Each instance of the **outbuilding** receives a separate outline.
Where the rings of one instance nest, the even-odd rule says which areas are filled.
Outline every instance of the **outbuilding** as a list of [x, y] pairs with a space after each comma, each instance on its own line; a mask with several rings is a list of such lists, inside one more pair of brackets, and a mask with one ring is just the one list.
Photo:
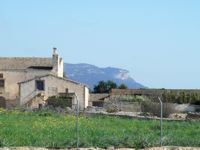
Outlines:
[[19, 97], [20, 95], [19, 101], [19, 105], [22, 106], [33, 108], [37, 108], [40, 106], [45, 104], [48, 97], [59, 95], [61, 93], [73, 93], [75, 97], [74, 98], [72, 102], [72, 109], [77, 103], [78, 100], [79, 102], [79, 108], [82, 110], [88, 106], [89, 92], [89, 90], [87, 86], [83, 84], [64, 78], [56, 76], [52, 74], [48, 74], [48, 75], [41, 76], [37, 76], [29, 80], [18, 83], [19, 85]]

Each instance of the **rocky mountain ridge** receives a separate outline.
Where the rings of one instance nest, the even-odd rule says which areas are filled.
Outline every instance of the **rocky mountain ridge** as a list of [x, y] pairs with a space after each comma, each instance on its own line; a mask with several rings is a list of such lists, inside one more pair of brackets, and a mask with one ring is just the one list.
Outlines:
[[89, 85], [90, 88], [93, 89], [94, 85], [98, 84], [99, 81], [104, 80], [104, 81], [111, 80], [115, 82], [119, 85], [123, 83], [129, 87], [130, 88], [143, 88], [145, 87], [141, 84], [137, 82], [129, 75], [129, 71], [124, 69], [117, 68], [111, 67], [102, 68], [92, 65], [83, 63], [77, 64], [64, 63], [64, 70], [66, 74], [69, 79], [77, 81]]

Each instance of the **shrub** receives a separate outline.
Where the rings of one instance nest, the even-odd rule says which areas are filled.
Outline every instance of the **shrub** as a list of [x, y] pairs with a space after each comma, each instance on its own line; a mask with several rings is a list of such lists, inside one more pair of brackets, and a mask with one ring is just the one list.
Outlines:
[[127, 95], [129, 96], [126, 95], [122, 96], [121, 96], [115, 99], [122, 101], [133, 102], [139, 102], [140, 103], [148, 99], [149, 100], [147, 97], [143, 96], [135, 95], [137, 96], [133, 96]]
[[[142, 103], [142, 112], [146, 113], [150, 113], [154, 115], [155, 116], [156, 116], [160, 117], [160, 104], [158, 103], [153, 102], [149, 101], [146, 101]], [[176, 112], [176, 111], [172, 103], [163, 103], [163, 117], [167, 117], [171, 114]]]
[[7, 111], [5, 109], [0, 107], [0, 113], [3, 113]]
[[48, 112], [42, 112], [37, 115], [40, 116], [47, 117], [52, 116], [52, 113]]
[[55, 107], [62, 107], [60, 108], [72, 107], [72, 97], [60, 97], [52, 96], [54, 97], [49, 97], [47, 100], [47, 105], [49, 105]]
[[168, 91], [170, 92], [164, 91], [162, 94], [162, 98], [163, 102], [174, 103], [184, 104], [187, 103], [198, 105], [200, 104], [200, 93], [198, 92], [192, 92], [182, 91], [175, 93], [177, 92]]
[[113, 105], [109, 106], [106, 110], [106, 112], [110, 113], [114, 113], [119, 111], [118, 107], [116, 105]]

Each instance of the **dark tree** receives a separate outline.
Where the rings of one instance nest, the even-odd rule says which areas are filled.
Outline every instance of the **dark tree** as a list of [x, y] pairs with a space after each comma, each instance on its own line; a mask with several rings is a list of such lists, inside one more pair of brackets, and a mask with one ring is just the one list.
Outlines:
[[122, 84], [118, 86], [118, 89], [128, 89], [128, 87], [124, 84]]
[[117, 84], [115, 82], [108, 80], [110, 81], [100, 81], [97, 86], [96, 84], [94, 87], [94, 93], [109, 93], [111, 89], [117, 88]]
[[116, 89], [117, 88], [117, 84], [115, 82], [108, 80], [107, 83], [107, 93], [110, 92], [111, 89]]
[[97, 86], [96, 84], [94, 87], [94, 93], [105, 93], [107, 88], [107, 86], [105, 81], [100, 81]]

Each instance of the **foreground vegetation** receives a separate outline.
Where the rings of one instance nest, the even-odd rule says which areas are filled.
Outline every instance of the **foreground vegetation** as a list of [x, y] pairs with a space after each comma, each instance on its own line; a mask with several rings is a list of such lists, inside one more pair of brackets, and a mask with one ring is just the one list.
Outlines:
[[[34, 112], [30, 113], [26, 112], [10, 111], [0, 110], [0, 147], [7, 146], [27, 146], [48, 147], [55, 148], [72, 147], [76, 147], [76, 120], [75, 116], [67, 115], [61, 115], [48, 112]], [[125, 118], [114, 117], [104, 116], [83, 116], [83, 114], [80, 118], [80, 147], [107, 147], [111, 146], [120, 147], [130, 147], [141, 148], [145, 147], [158, 146], [159, 142], [160, 130], [159, 121], [153, 120], [144, 120]], [[167, 122], [166, 120], [163, 124], [164, 133], [163, 131], [163, 145], [186, 146], [200, 146], [200, 121], [180, 121], [182, 122], [173, 121]]]

